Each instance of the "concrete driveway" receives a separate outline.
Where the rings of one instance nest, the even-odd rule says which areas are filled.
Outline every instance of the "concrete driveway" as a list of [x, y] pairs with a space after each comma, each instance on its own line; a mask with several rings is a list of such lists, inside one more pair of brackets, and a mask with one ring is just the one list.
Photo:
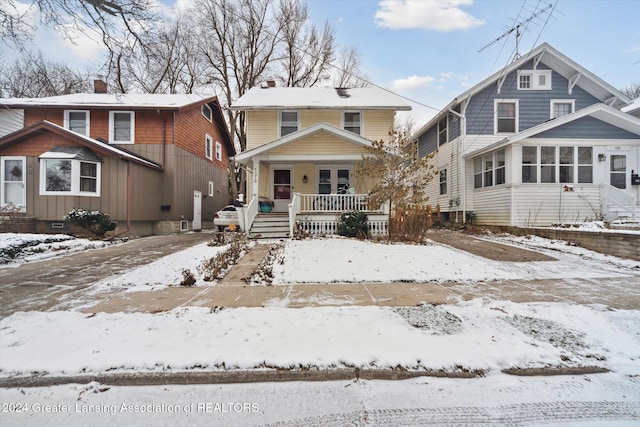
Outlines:
[[73, 298], [73, 293], [84, 289], [93, 283], [103, 278], [156, 260], [164, 256], [212, 239], [212, 233], [204, 231], [197, 233], [192, 232], [179, 234], [138, 238], [104, 248], [76, 253], [64, 256], [51, 258], [41, 261], [22, 264], [18, 267], [0, 267], [0, 319], [18, 311], [41, 311], [50, 309], [65, 301]]

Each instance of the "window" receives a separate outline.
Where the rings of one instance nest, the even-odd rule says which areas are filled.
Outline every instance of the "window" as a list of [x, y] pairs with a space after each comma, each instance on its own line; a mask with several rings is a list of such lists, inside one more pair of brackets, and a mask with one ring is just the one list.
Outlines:
[[439, 195], [443, 195], [447, 194], [447, 169], [442, 169], [438, 172], [439, 178]]
[[65, 195], [88, 196], [100, 196], [100, 163], [82, 161], [78, 160], [64, 159], [49, 159], [43, 158], [41, 161], [40, 195]]
[[551, 70], [522, 70], [518, 72], [518, 90], [551, 90]]
[[212, 155], [213, 145], [212, 147], [213, 142], [212, 138], [210, 135], [206, 134], [205, 139], [205, 154], [206, 158], [211, 160], [212, 159]]
[[556, 147], [541, 147], [541, 159], [540, 178], [542, 183], [556, 183]]
[[522, 146], [522, 183], [537, 183], [537, 171], [538, 167], [537, 154], [537, 146]]
[[440, 146], [444, 144], [448, 141], [447, 128], [447, 117], [444, 117], [443, 119], [438, 122], [438, 145]]
[[474, 188], [488, 187], [503, 184], [506, 182], [506, 173], [505, 150], [503, 149], [485, 155], [474, 158]]
[[298, 111], [280, 111], [280, 135], [281, 137], [297, 131], [299, 127], [298, 120]]
[[593, 183], [593, 151], [592, 147], [552, 146], [522, 146], [522, 183]]
[[128, 111], [110, 111], [110, 117], [109, 140], [111, 144], [134, 144], [134, 112]]
[[344, 129], [346, 130], [355, 133], [359, 135], [361, 134], [361, 113], [352, 111], [346, 111], [343, 113]]
[[559, 183], [574, 183], [574, 147], [559, 147]]
[[348, 189], [351, 187], [351, 167], [347, 166], [341, 166], [337, 167], [333, 166], [321, 166], [317, 169], [318, 185], [318, 194], [346, 194]]
[[208, 181], [208, 195], [209, 197], [213, 197], [214, 195], [214, 183], [212, 181]]
[[222, 161], [222, 144], [216, 141], [215, 150], [215, 157], [217, 161]]
[[518, 132], [518, 100], [503, 100], [501, 101], [495, 100], [495, 114], [494, 133], [514, 133]]
[[203, 104], [202, 107], [202, 115], [210, 122], [212, 122], [212, 111], [211, 107], [207, 104]]
[[551, 100], [551, 107], [550, 118], [554, 119], [574, 112], [575, 100]]
[[83, 111], [65, 110], [64, 115], [64, 127], [69, 130], [89, 137], [89, 111]]
[[592, 147], [577, 147], [578, 183], [593, 183], [593, 151]]

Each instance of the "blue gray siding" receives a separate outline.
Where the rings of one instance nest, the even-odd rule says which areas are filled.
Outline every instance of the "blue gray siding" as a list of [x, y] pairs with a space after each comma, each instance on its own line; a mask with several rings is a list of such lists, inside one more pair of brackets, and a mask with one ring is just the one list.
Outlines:
[[549, 130], [536, 135], [536, 138], [568, 138], [591, 139], [638, 139], [640, 136], [609, 124], [592, 117], [584, 117], [561, 126]]
[[418, 153], [419, 157], [423, 157], [437, 150], [437, 125], [428, 130], [418, 138]]
[[[560, 99], [575, 100], [575, 111], [600, 102], [601, 101], [586, 92], [577, 85], [572, 89], [572, 94], [568, 94], [568, 80], [552, 70], [552, 90], [517, 90], [517, 72], [513, 71], [507, 77], [502, 86], [500, 94], [497, 94], [497, 82], [491, 85], [471, 98], [466, 110], [468, 134], [484, 134], [489, 135], [494, 133], [494, 99], [519, 99], [519, 132], [550, 120], [550, 99]], [[532, 69], [532, 61], [524, 65], [521, 69]], [[540, 63], [537, 69], [549, 69], [544, 64]]]

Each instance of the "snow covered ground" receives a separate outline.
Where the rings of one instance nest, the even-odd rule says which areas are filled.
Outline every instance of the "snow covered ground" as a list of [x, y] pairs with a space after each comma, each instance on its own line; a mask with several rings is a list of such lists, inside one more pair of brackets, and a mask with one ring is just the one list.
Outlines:
[[[304, 369], [352, 367], [458, 371], [478, 370], [486, 376], [468, 380], [425, 378], [396, 382], [385, 381], [153, 387], [111, 387], [94, 384], [0, 390], [5, 425], [173, 425], [186, 423], [201, 425], [255, 425], [282, 422], [286, 425], [422, 425], [432, 422], [455, 422], [536, 425], [548, 423], [567, 425], [636, 425], [640, 420], [640, 310], [615, 310], [602, 306], [582, 306], [560, 303], [517, 304], [512, 302], [480, 299], [455, 304], [398, 308], [383, 307], [231, 308], [215, 311], [191, 306], [159, 314], [122, 313], [89, 315], [78, 312], [21, 312], [0, 320], [0, 377], [105, 373], [196, 372], [206, 370], [295, 368]], [[490, 280], [500, 278], [608, 277], [638, 275], [638, 262], [609, 257], [547, 239], [489, 236], [485, 238], [519, 246], [536, 247], [559, 261], [524, 263], [498, 263], [440, 245], [390, 245], [336, 238], [287, 242], [282, 254], [283, 263], [274, 263], [274, 283], [301, 283]], [[184, 266], [195, 269], [200, 261], [221, 249], [200, 245], [95, 285], [95, 289], [150, 289], [178, 278]], [[564, 377], [522, 378], [500, 373], [506, 367], [598, 366], [612, 370], [606, 374]], [[70, 413], [50, 413], [68, 408]]]

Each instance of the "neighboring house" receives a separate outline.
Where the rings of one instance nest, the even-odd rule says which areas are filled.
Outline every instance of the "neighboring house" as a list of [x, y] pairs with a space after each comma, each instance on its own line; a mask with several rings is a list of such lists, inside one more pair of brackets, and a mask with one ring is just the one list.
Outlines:
[[637, 173], [640, 168], [640, 120], [619, 110], [632, 102], [626, 96], [549, 45], [542, 44], [456, 98], [414, 135], [420, 157], [435, 152], [433, 163], [439, 173], [426, 190], [432, 205], [439, 204], [445, 221], [463, 222], [472, 220], [480, 225], [543, 226], [604, 218], [611, 220], [622, 217], [636, 218], [640, 215]]
[[[141, 235], [170, 233], [212, 227], [213, 214], [229, 202], [228, 157], [235, 153], [216, 97], [199, 95], [125, 94], [94, 93], [29, 99], [23, 98], [0, 99], [0, 189], [0, 202], [5, 211], [18, 209], [21, 217], [30, 219], [30, 231], [45, 232], [65, 231], [68, 227], [63, 221], [64, 215], [75, 208], [102, 211], [118, 222], [116, 232]], [[3, 231], [15, 229], [5, 219]]]
[[[253, 88], [235, 102], [230, 108], [246, 112], [247, 134], [247, 150], [235, 156], [236, 161], [246, 166], [248, 171], [248, 205], [241, 215], [241, 223], [252, 235], [273, 236], [287, 236], [292, 234], [296, 225], [308, 233], [325, 234], [335, 233], [337, 221], [341, 213], [348, 210], [362, 210], [368, 213], [370, 229], [373, 234], [387, 233], [388, 216], [383, 207], [367, 207], [365, 201], [366, 194], [372, 187], [372, 182], [365, 177], [355, 179], [356, 167], [375, 140], [388, 139], [393, 128], [395, 111], [407, 111], [412, 108], [399, 97], [379, 88], [356, 88], [350, 89], [318, 87], [302, 88], [264, 86]], [[264, 206], [273, 206], [274, 214], [258, 216], [260, 203]], [[271, 221], [271, 227], [263, 225], [267, 221]]]

